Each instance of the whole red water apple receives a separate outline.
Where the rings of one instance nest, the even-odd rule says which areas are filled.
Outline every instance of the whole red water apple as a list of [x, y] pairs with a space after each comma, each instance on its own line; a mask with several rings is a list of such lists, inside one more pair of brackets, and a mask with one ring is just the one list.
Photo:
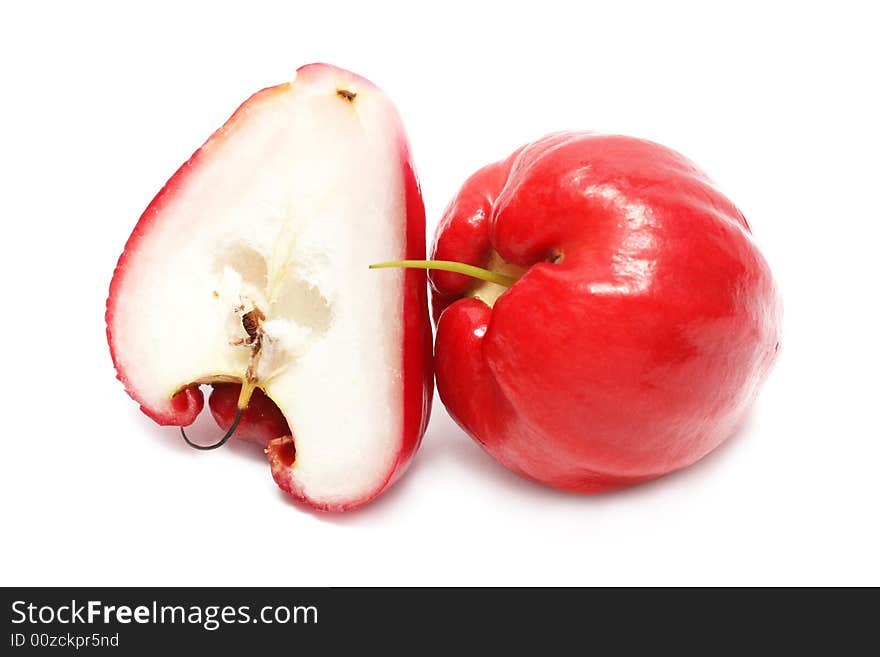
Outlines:
[[438, 392], [453, 418], [496, 459], [514, 472], [549, 486], [582, 493], [601, 492], [649, 480], [696, 462], [732, 435], [742, 423], [777, 355], [782, 309], [771, 272], [743, 215], [691, 161], [664, 146], [637, 138], [589, 133], [558, 133], [526, 145], [507, 158], [475, 172], [448, 207], [438, 227], [431, 262], [402, 264], [430, 268], [436, 326], [435, 362]]

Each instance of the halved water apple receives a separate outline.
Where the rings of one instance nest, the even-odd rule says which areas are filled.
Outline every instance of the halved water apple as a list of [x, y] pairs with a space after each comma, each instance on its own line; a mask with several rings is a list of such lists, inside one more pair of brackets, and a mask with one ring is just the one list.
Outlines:
[[431, 343], [424, 272], [409, 269], [386, 276], [369, 276], [368, 265], [396, 253], [399, 258], [424, 258], [424, 210], [403, 127], [394, 106], [378, 88], [363, 78], [327, 64], [312, 64], [298, 70], [294, 81], [257, 92], [177, 171], [144, 212], [127, 243], [112, 279], [106, 314], [108, 341], [119, 378], [144, 412], [161, 425], [190, 426], [204, 406], [200, 385], [212, 384], [211, 411], [221, 428], [265, 446], [278, 486], [319, 509], [345, 510], [370, 501], [400, 475], [418, 446], [429, 416], [432, 392]]

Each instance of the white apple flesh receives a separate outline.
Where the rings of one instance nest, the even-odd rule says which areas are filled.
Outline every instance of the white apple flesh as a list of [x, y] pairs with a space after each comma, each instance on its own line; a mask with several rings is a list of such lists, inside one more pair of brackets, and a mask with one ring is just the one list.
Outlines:
[[[417, 188], [408, 190], [409, 152], [397, 112], [384, 94], [363, 78], [326, 64], [300, 68], [294, 81], [258, 92], [183, 166], [147, 210], [130, 238], [113, 278], [107, 314], [109, 341], [120, 378], [145, 411], [160, 423], [180, 424], [178, 393], [200, 382], [242, 382], [242, 407], [254, 387], [260, 387], [285, 416], [294, 436], [296, 458], [285, 475], [291, 492], [320, 508], [343, 509], [360, 504], [377, 494], [402, 467], [401, 454], [414, 439], [405, 425], [405, 380], [417, 374], [405, 371], [405, 314], [428, 315], [414, 306], [406, 288], [420, 283], [399, 271], [369, 273], [369, 264], [424, 251], [424, 216]], [[430, 356], [422, 353], [418, 382], [422, 398], [431, 394], [423, 376]], [[412, 223], [421, 223], [421, 246], [413, 238]], [[415, 443], [419, 440], [427, 418], [423, 416]]]

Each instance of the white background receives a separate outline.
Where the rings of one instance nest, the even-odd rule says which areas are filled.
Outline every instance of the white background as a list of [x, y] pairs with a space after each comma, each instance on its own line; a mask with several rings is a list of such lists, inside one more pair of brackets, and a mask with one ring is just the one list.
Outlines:
[[[551, 2], [338, 4], [330, 2], [141, 3], [4, 3], [0, 16], [0, 216], [2, 220], [3, 342], [0, 581], [5, 585], [677, 584], [880, 584], [878, 380], [878, 274], [880, 153], [876, 23], [863, 3], [699, 3]], [[558, 493], [521, 480], [497, 465], [448, 419], [438, 399], [422, 449], [407, 476], [374, 504], [346, 515], [315, 514], [289, 502], [274, 484], [260, 452], [241, 445], [203, 454], [184, 447], [176, 430], [157, 427], [138, 411], [115, 378], [104, 336], [103, 307], [115, 261], [140, 213], [169, 176], [252, 91], [289, 79], [299, 64], [325, 60], [369, 76], [395, 100], [408, 126], [432, 229], [448, 200], [470, 172], [553, 129], [590, 128], [633, 134], [669, 144], [698, 162], [744, 211], [779, 280], [785, 302], [784, 350], [744, 432], [690, 470], [629, 491], [591, 498]]]

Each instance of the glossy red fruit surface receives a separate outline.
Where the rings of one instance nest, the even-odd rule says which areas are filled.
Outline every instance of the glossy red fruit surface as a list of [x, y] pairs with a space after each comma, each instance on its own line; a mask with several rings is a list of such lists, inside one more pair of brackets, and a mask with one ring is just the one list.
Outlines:
[[781, 305], [769, 267], [755, 243], [744, 216], [691, 161], [662, 145], [634, 138], [587, 133], [561, 133], [548, 136], [473, 174], [448, 208], [437, 230], [433, 258], [522, 273], [508, 289], [486, 294], [485, 286], [457, 273], [431, 272], [437, 333], [435, 352], [438, 392], [453, 418], [497, 460], [518, 474], [556, 488], [583, 493], [600, 492], [648, 480], [696, 462], [732, 435], [742, 422], [775, 359], [779, 344]]
[[[235, 438], [259, 444], [265, 448], [270, 440], [284, 436], [290, 436], [292, 432], [284, 416], [274, 403], [261, 389], [257, 388], [252, 395], [247, 406], [243, 411], [241, 419], [234, 434]], [[231, 427], [238, 411], [238, 402], [242, 385], [233, 383], [219, 383], [214, 385], [209, 400], [209, 405], [213, 418], [224, 432]]]

